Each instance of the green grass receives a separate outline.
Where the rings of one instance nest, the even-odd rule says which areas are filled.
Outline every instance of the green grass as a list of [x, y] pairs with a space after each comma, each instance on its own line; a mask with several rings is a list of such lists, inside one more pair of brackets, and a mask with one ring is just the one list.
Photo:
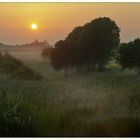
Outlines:
[[25, 81], [15, 80], [5, 75], [1, 74], [0, 77], [0, 96], [1, 100], [0, 105], [0, 136], [138, 136], [140, 129], [140, 78], [135, 72], [127, 70], [121, 72], [118, 66], [113, 63], [108, 64], [109, 70], [103, 73], [92, 73], [77, 75], [71, 75], [65, 78], [62, 71], [58, 72], [55, 72], [48, 63], [42, 60], [37, 61], [28, 61], [26, 64], [47, 78], [43, 81]]

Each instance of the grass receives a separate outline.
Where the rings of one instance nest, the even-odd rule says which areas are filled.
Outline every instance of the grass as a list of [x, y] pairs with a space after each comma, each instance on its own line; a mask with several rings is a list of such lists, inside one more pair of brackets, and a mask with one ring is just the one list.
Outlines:
[[64, 77], [63, 72], [55, 72], [48, 63], [42, 60], [34, 61], [27, 61], [27, 65], [43, 75], [47, 79], [43, 81], [26, 81], [16, 80], [2, 74], [0, 76], [0, 96], [1, 100], [0, 105], [0, 136], [139, 136], [140, 126], [140, 78], [134, 73], [136, 72], [126, 70], [121, 72], [119, 68], [113, 63], [108, 65], [109, 70], [103, 73], [93, 73], [78, 75], [72, 75], [66, 78]]

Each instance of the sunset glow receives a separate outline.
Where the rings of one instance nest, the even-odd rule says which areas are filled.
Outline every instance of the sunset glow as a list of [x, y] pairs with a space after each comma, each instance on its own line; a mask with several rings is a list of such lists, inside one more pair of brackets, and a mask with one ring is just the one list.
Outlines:
[[140, 22], [140, 4], [130, 3], [132, 4], [126, 3], [42, 3], [0, 3], [0, 18], [1, 16], [0, 25], [0, 37], [1, 41], [10, 44], [20, 44], [24, 43], [29, 42], [37, 38], [41, 40], [46, 40], [53, 44], [57, 41], [66, 37], [69, 32], [71, 32], [74, 27], [78, 26], [82, 26], [86, 23], [96, 18], [105, 16], [109, 17], [116, 22], [121, 29], [121, 41], [125, 41], [125, 42], [129, 41], [134, 38], [140, 36], [140, 32], [139, 28]]

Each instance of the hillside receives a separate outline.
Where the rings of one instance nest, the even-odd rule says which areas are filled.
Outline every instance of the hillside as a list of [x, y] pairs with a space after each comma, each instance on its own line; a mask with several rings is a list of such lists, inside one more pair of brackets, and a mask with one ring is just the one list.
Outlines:
[[36, 40], [33, 42], [21, 45], [8, 45], [1, 43], [0, 44], [0, 52], [7, 52], [5, 51], [12, 52], [39, 52], [45, 48], [50, 47], [52, 47], [46, 40], [41, 42], [41, 41]]

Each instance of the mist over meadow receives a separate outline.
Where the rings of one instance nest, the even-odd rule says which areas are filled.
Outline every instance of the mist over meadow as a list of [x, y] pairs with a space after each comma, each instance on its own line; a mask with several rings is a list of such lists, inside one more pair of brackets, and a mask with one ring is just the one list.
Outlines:
[[[89, 20], [83, 17], [84, 20], [82, 25], [79, 23], [74, 26], [77, 22], [74, 15], [73, 16], [73, 20], [67, 25], [69, 30], [65, 35], [60, 27], [59, 32], [53, 28], [59, 36], [53, 45], [46, 39], [42, 40], [35, 37], [32, 41], [21, 44], [12, 44], [1, 41], [0, 46], [0, 136], [3, 137], [90, 137], [139, 137], [140, 127], [140, 50], [140, 40], [139, 35], [135, 37], [134, 33], [136, 29], [129, 26], [124, 26], [124, 21], [122, 26], [115, 21], [119, 18], [113, 18], [107, 14], [104, 16], [98, 16]], [[130, 36], [130, 31], [127, 35], [123, 34], [123, 38], [129, 36], [130, 41], [123, 41], [121, 34], [126, 27], [129, 29], [133, 30], [131, 39]], [[33, 35], [39, 31], [39, 26], [38, 22], [32, 22], [30, 29]], [[68, 14], [70, 19], [72, 18], [64, 4], [62, 4], [62, 10], [60, 16], [62, 19]], [[39, 5], [34, 4], [32, 10], [36, 13], [38, 6], [41, 7], [40, 3]], [[62, 24], [59, 23], [63, 22], [56, 17], [61, 28], [66, 21]], [[56, 39], [56, 35], [53, 31], [50, 36]], [[74, 5], [70, 4], [70, 10], [73, 6], [73, 13], [75, 10]], [[85, 13], [89, 13], [86, 4]], [[25, 13], [30, 9], [25, 3], [22, 7], [27, 6], [29, 9]], [[60, 7], [55, 9], [58, 12]], [[12, 15], [16, 15], [14, 10]], [[11, 23], [11, 24], [14, 28], [15, 24]], [[65, 9], [65, 15], [62, 11]], [[6, 10], [3, 15], [7, 14]], [[100, 6], [97, 6], [97, 11]], [[70, 31], [70, 24], [72, 28]], [[2, 37], [2, 31], [0, 34]], [[40, 15], [41, 11], [38, 14]]]

